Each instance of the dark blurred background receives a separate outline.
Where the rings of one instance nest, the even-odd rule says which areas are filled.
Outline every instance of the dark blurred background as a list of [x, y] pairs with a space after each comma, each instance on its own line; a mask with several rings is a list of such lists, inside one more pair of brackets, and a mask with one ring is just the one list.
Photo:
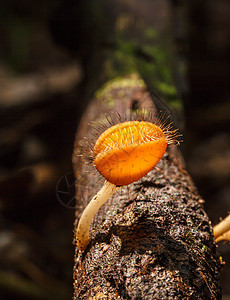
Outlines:
[[[175, 111], [175, 119], [184, 135], [182, 149], [188, 169], [205, 201], [205, 208], [214, 225], [221, 217], [225, 217], [230, 207], [230, 19], [230, 2], [226, 0], [146, 0], [142, 1], [128, 0], [54, 0], [30, 1], [2, 0], [0, 4], [0, 208], [0, 299], [8, 300], [14, 297], [18, 299], [70, 299], [72, 295], [72, 273], [74, 250], [72, 243], [74, 214], [73, 203], [66, 203], [74, 192], [64, 182], [73, 180], [71, 159], [75, 134], [82, 114], [97, 90], [108, 80], [132, 73], [138, 73], [145, 81], [150, 91], [155, 89]], [[217, 249], [226, 263], [222, 276], [222, 283], [225, 299], [230, 299], [230, 245], [222, 242]], [[66, 200], [60, 190], [68, 193]]]

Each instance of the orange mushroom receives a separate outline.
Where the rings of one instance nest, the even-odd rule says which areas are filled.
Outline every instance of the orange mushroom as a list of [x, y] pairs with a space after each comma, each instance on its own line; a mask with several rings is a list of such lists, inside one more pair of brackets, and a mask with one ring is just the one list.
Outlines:
[[100, 207], [122, 186], [130, 184], [140, 179], [153, 169], [163, 156], [168, 145], [176, 142], [177, 130], [171, 130], [170, 126], [157, 125], [146, 121], [129, 121], [120, 123], [109, 128], [100, 135], [95, 144], [93, 150], [93, 158], [94, 164], [99, 173], [106, 179], [105, 183], [100, 191], [93, 198], [85, 209], [79, 221], [77, 231], [77, 244], [80, 250], [84, 250], [90, 242], [89, 233], [89, 227], [94, 216]]

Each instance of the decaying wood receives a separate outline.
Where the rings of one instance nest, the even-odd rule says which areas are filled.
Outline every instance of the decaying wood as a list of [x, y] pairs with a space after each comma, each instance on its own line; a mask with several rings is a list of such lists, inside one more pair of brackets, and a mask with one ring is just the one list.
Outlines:
[[[76, 246], [74, 272], [74, 299], [221, 299], [221, 292], [219, 280], [220, 270], [220, 260], [216, 252], [216, 246], [213, 238], [212, 227], [208, 218], [202, 206], [203, 201], [199, 195], [190, 177], [185, 170], [182, 158], [178, 149], [171, 147], [167, 152], [154, 170], [142, 179], [116, 193], [99, 211], [91, 227], [91, 242], [85, 253], [80, 253]], [[75, 230], [79, 219], [80, 206], [84, 206], [99, 189], [98, 176], [94, 171], [87, 172], [87, 166], [80, 161], [78, 154], [79, 149], [78, 142], [82, 136], [91, 137], [91, 127], [87, 125], [90, 121], [104, 121], [106, 112], [117, 111], [123, 115], [129, 109], [133, 107], [153, 109], [153, 105], [141, 81], [125, 79], [126, 84], [121, 87], [113, 83], [110, 89], [106, 89], [92, 102], [83, 119], [76, 138], [76, 145], [73, 157], [74, 168], [77, 180], [77, 208]]]

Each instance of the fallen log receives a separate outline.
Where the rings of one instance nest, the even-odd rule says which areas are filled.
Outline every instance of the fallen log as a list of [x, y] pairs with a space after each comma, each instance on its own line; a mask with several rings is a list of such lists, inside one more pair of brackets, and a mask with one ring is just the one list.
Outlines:
[[[221, 299], [221, 290], [219, 281], [221, 260], [217, 254], [211, 223], [203, 208], [204, 200], [200, 197], [192, 180], [186, 171], [180, 151], [174, 146], [169, 148], [157, 167], [140, 180], [123, 188], [110, 198], [95, 216], [90, 232], [91, 242], [85, 251], [79, 251], [76, 245], [74, 264], [74, 299]], [[142, 81], [135, 77], [122, 79], [119, 84], [115, 81], [106, 86], [91, 103], [83, 118], [77, 134], [73, 157], [73, 162], [76, 179], [76, 196], [77, 204], [75, 228], [75, 234], [80, 215], [87, 203], [99, 190], [98, 176], [93, 166], [89, 166], [81, 160], [79, 154], [82, 150], [79, 142], [83, 137], [92, 138], [92, 127], [87, 124], [92, 121], [105, 122], [105, 114], [114, 111], [124, 115], [127, 111], [145, 108], [156, 112], [154, 105]]]

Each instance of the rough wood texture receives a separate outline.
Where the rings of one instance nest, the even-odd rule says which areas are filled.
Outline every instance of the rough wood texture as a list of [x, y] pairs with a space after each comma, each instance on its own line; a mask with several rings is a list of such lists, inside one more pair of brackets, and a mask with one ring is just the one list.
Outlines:
[[[100, 209], [91, 227], [91, 243], [85, 252], [81, 254], [76, 247], [74, 271], [74, 299], [221, 299], [221, 291], [219, 281], [220, 261], [217, 255], [210, 222], [202, 206], [203, 201], [200, 197], [190, 177], [184, 169], [183, 160], [178, 149], [170, 148], [155, 169], [142, 179], [120, 190]], [[87, 173], [87, 167], [81, 163], [77, 155], [78, 151], [77, 140], [83, 136], [91, 136], [90, 129], [86, 124], [92, 120], [105, 120], [104, 113], [110, 111], [117, 111], [123, 114], [132, 107], [145, 107], [153, 109], [150, 98], [146, 96], [146, 90], [141, 81], [124, 79], [125, 84], [120, 89], [116, 83], [94, 100], [83, 118], [81, 126], [76, 138], [76, 145], [73, 159], [75, 172], [77, 180], [77, 200], [84, 199], [81, 203], [84, 207], [87, 201], [100, 189], [96, 174], [91, 172]], [[79, 217], [79, 209], [76, 214], [75, 231]]]

